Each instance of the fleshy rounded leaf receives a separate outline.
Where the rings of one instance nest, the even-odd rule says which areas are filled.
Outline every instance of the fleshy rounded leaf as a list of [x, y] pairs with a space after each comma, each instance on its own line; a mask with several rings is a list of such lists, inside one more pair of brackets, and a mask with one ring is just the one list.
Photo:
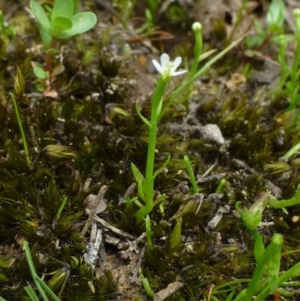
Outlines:
[[54, 32], [54, 36], [56, 36], [63, 32], [64, 32], [72, 28], [72, 21], [66, 17], [60, 16], [58, 17], [57, 17], [52, 20], [52, 24]]
[[49, 49], [51, 45], [52, 37], [53, 36], [49, 34], [44, 28], [40, 26], [39, 29], [40, 34], [43, 44], [45, 48], [45, 49]]
[[72, 28], [68, 30], [63, 32], [56, 37], [60, 39], [65, 39], [73, 36], [79, 34], [83, 33], [93, 28], [97, 22], [97, 18], [95, 14], [90, 12], [84, 12], [76, 14], [72, 18]]
[[68, 19], [71, 19], [74, 14], [74, 4], [73, 0], [56, 0], [54, 4], [53, 9], [51, 16], [51, 22], [53, 26], [54, 19], [58, 18], [59, 17], [64, 17]]
[[282, 27], [284, 20], [285, 9], [285, 5], [283, 1], [281, 0], [275, 0], [270, 4], [269, 9], [266, 18], [268, 29], [274, 32], [282, 31]]
[[35, 66], [34, 69], [34, 73], [37, 78], [42, 79], [47, 79], [49, 77], [49, 73], [43, 69], [43, 68], [39, 66]]
[[49, 34], [52, 35], [53, 32], [51, 23], [45, 11], [41, 5], [35, 1], [31, 1], [30, 4], [31, 9], [41, 27]]

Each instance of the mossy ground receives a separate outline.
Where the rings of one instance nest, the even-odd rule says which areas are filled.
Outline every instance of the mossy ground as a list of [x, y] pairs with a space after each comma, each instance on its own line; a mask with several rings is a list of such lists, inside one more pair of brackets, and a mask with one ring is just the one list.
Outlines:
[[[9, 15], [8, 23], [17, 30], [16, 36], [7, 45], [2, 41], [0, 59], [0, 124], [0, 256], [6, 264], [0, 270], [0, 295], [8, 300], [27, 300], [24, 286], [32, 281], [21, 246], [24, 240], [29, 241], [37, 270], [63, 300], [130, 300], [147, 298], [138, 279], [132, 279], [140, 257], [134, 249], [127, 251], [127, 258], [114, 244], [105, 242], [106, 258], [100, 258], [96, 271], [89, 268], [83, 259], [90, 232], [85, 235], [80, 234], [87, 219], [85, 198], [90, 194], [96, 194], [103, 185], [109, 187], [105, 195], [108, 207], [99, 216], [115, 227], [137, 237], [144, 231], [144, 225], [136, 225], [134, 215], [137, 209], [134, 204], [124, 205], [120, 201], [134, 181], [129, 163], [134, 162], [142, 172], [145, 168], [147, 145], [147, 128], [137, 116], [134, 105], [139, 102], [144, 116], [149, 116], [149, 104], [157, 76], [151, 65], [151, 58], [165, 49], [173, 56], [179, 54], [192, 60], [193, 37], [189, 28], [195, 19], [195, 10], [200, 4], [193, 0], [190, 8], [176, 3], [157, 16], [157, 24], [174, 36], [173, 40], [152, 41], [146, 37], [132, 36], [134, 29], [123, 28], [117, 17], [97, 2], [89, 1], [83, 7], [97, 13], [98, 23], [95, 29], [71, 41], [58, 44], [59, 54], [54, 60], [54, 64], [62, 62], [65, 68], [52, 85], [58, 93], [57, 99], [45, 97], [35, 89], [37, 83], [32, 71], [31, 61], [43, 63], [45, 58], [35, 22], [26, 10], [28, 2], [7, 1], [3, 13]], [[222, 60], [202, 79], [195, 83], [192, 94], [187, 102], [177, 103], [168, 110], [159, 127], [156, 162], [158, 168], [170, 153], [172, 159], [165, 172], [161, 173], [156, 182], [157, 193], [166, 194], [164, 215], [156, 208], [152, 213], [154, 250], [146, 249], [141, 264], [144, 275], [148, 279], [153, 290], [157, 292], [176, 280], [184, 286], [166, 300], [203, 300], [209, 296], [212, 287], [234, 279], [251, 278], [255, 263], [252, 254], [253, 240], [233, 211], [235, 202], [240, 200], [248, 207], [263, 193], [270, 191], [278, 197], [287, 198], [292, 197], [300, 180], [297, 158], [276, 167], [280, 157], [299, 141], [299, 128], [293, 121], [293, 112], [286, 112], [287, 102], [279, 96], [274, 102], [264, 85], [249, 80], [234, 91], [227, 90], [224, 83], [233, 72], [242, 71], [244, 59], [243, 47], [239, 46]], [[299, 223], [292, 223], [292, 217], [300, 214], [296, 206], [288, 216], [277, 210], [266, 210], [264, 221], [274, 223], [262, 229], [266, 244], [274, 232], [283, 233], [285, 240], [284, 251], [297, 249], [299, 244]], [[183, 158], [188, 153], [198, 179], [213, 165], [212, 170], [199, 186], [205, 199], [199, 211], [190, 191]], [[193, 125], [218, 124], [226, 143], [221, 146], [202, 140], [181, 125], [187, 122]], [[29, 147], [31, 166], [26, 162], [19, 130], [9, 93], [16, 95]], [[206, 48], [224, 47], [227, 39], [219, 40], [220, 31], [212, 27], [204, 37]], [[207, 224], [215, 214], [219, 205], [229, 204], [231, 209], [212, 232], [207, 230]], [[182, 215], [181, 241], [172, 241], [176, 220], [173, 215], [188, 204], [191, 209]], [[221, 178], [227, 179], [222, 192], [224, 196], [217, 202], [209, 200], [209, 195], [215, 192]], [[300, 260], [298, 253], [282, 257], [282, 271]], [[55, 157], [49, 149], [49, 145], [68, 146], [72, 152]], [[60, 216], [56, 215], [65, 196], [68, 200]], [[141, 15], [146, 5], [139, 4], [134, 14]], [[124, 238], [104, 229], [105, 233], [127, 242]], [[142, 252], [145, 240], [137, 245], [136, 251]], [[115, 111], [116, 106], [126, 111], [125, 116]], [[168, 90], [175, 87], [180, 79], [175, 78]], [[90, 187], [84, 189], [86, 179], [91, 179]], [[51, 273], [63, 278], [58, 282]], [[180, 131], [172, 130], [175, 124]]]

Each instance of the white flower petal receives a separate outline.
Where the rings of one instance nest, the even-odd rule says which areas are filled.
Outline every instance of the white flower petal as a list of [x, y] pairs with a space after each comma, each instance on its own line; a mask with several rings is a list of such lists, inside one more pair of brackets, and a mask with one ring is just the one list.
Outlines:
[[181, 57], [177, 57], [174, 61], [173, 63], [174, 65], [173, 69], [174, 67], [174, 71], [175, 70], [178, 68], [182, 61], [182, 58]]
[[162, 73], [163, 69], [161, 65], [155, 60], [153, 58], [152, 62], [154, 66], [159, 73]]
[[170, 75], [175, 76], [180, 75], [187, 72], [187, 70], [180, 70], [176, 72], [174, 72]]
[[169, 55], [165, 53], [163, 53], [160, 58], [162, 68], [164, 68], [164, 66], [165, 66], [169, 63], [170, 59]]

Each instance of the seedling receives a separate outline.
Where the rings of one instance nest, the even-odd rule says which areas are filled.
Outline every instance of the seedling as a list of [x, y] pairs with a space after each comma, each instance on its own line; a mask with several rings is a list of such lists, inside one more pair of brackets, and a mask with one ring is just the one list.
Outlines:
[[30, 4], [31, 9], [37, 20], [40, 26], [40, 33], [45, 47], [49, 49], [55, 39], [66, 39], [71, 37], [85, 32], [93, 28], [97, 21], [96, 15], [92, 12], [88, 12], [76, 13], [76, 6], [75, 4], [79, 1], [74, 2], [73, 0], [56, 0], [52, 10], [50, 10], [50, 16], [45, 10], [42, 5], [35, 1], [31, 1]]
[[221, 179], [215, 192], [215, 193], [220, 194], [223, 188], [226, 183], [226, 179]]
[[[274, 92], [280, 93], [283, 89], [283, 95], [286, 96], [290, 104], [288, 110], [296, 109], [300, 101], [299, 93], [300, 89], [298, 69], [300, 60], [300, 9], [295, 9], [293, 13], [296, 27], [296, 31], [294, 37], [297, 46], [296, 51], [294, 55], [292, 65], [290, 66], [288, 65], [286, 57], [286, 50], [288, 42], [287, 37], [281, 34], [280, 41], [280, 48], [278, 56], [278, 59], [281, 66], [281, 70], [280, 80]], [[300, 113], [299, 108], [296, 114], [295, 120], [299, 119]]]
[[[263, 29], [259, 22], [255, 21], [255, 25], [257, 33], [255, 36], [250, 36], [245, 39], [245, 44], [248, 49], [244, 53], [249, 57], [263, 57], [262, 50], [268, 43], [270, 41], [279, 45], [278, 59], [281, 69], [280, 78], [278, 83], [274, 90], [272, 91], [274, 95], [279, 95], [287, 98], [289, 103], [288, 110], [292, 110], [296, 109], [300, 101], [299, 90], [300, 92], [299, 76], [298, 71], [300, 59], [300, 9], [295, 9], [293, 13], [295, 24], [295, 31], [294, 35], [288, 35], [283, 32], [283, 28], [285, 9], [285, 5], [283, 0], [273, 0], [270, 4], [266, 18], [267, 28]], [[290, 65], [286, 57], [288, 43], [296, 41], [296, 50], [293, 56], [293, 60]], [[295, 121], [299, 120], [300, 112], [298, 109], [295, 116]]]
[[199, 193], [199, 189], [197, 183], [192, 167], [188, 156], [186, 155], [185, 154], [184, 159], [186, 166], [187, 172], [189, 176], [192, 186], [192, 190], [193, 194]]
[[142, 284], [146, 292], [149, 296], [153, 298], [155, 294], [151, 287], [149, 282], [147, 278], [145, 277], [144, 276], [141, 268], [139, 268], [139, 274], [141, 278], [142, 282]]
[[[41, 38], [47, 53], [45, 68], [35, 63], [34, 66], [34, 73], [40, 81], [43, 89], [47, 90], [51, 89], [51, 84], [54, 78], [54, 76], [59, 74], [58, 70], [53, 70], [52, 63], [53, 55], [58, 52], [55, 48], [55, 44], [57, 40], [63, 40], [85, 32], [93, 28], [97, 21], [96, 15], [91, 12], [86, 12], [76, 13], [78, 0], [55, 0], [53, 8], [48, 6], [43, 6], [35, 1], [31, 1], [30, 4], [31, 9], [39, 24], [39, 29]], [[61, 67], [59, 66], [59, 71], [61, 71]]]
[[[173, 76], [181, 75], [186, 72], [186, 70], [176, 71], [181, 63], [182, 59], [178, 56], [173, 63], [167, 54], [163, 54], [161, 57], [161, 63], [159, 63], [155, 60], [152, 62], [161, 75], [156, 87], [152, 100], [151, 119], [149, 120], [144, 118], [136, 105], [137, 112], [143, 122], [147, 125], [149, 133], [148, 148], [146, 168], [146, 176], [145, 178], [133, 163], [131, 163], [132, 171], [138, 186], [138, 193], [140, 198], [145, 204], [136, 213], [137, 222], [141, 223], [152, 210], [154, 206], [163, 200], [163, 196], [154, 200], [154, 181], [161, 171], [166, 167], [170, 160], [170, 155], [161, 168], [154, 172], [155, 151], [158, 120], [161, 111], [164, 92], [168, 82], [170, 81]], [[150, 232], [151, 228], [148, 226], [146, 230]], [[149, 232], [148, 237], [152, 235]]]
[[[298, 185], [295, 195], [290, 200], [277, 200], [268, 193], [258, 200], [249, 208], [240, 209], [240, 202], [236, 202], [236, 209], [240, 215], [244, 226], [249, 229], [254, 240], [254, 246], [253, 253], [256, 263], [256, 267], [253, 275], [251, 279], [238, 279], [225, 283], [214, 288], [212, 300], [219, 301], [218, 294], [229, 293], [225, 301], [251, 301], [249, 300], [259, 301], [266, 300], [267, 296], [272, 293], [276, 295], [289, 293], [290, 297], [294, 293], [286, 291], [283, 287], [294, 286], [300, 286], [300, 283], [294, 281], [288, 282], [291, 278], [300, 277], [300, 264], [298, 263], [291, 268], [280, 275], [280, 260], [283, 255], [281, 251], [284, 239], [281, 234], [275, 233], [272, 237], [269, 245], [265, 248], [263, 241], [263, 236], [259, 234], [257, 228], [262, 219], [263, 210], [268, 206], [274, 208], [283, 208], [300, 204], [300, 185]], [[246, 282], [250, 283], [247, 288], [243, 290], [234, 298], [236, 290], [240, 284]], [[297, 252], [297, 250], [288, 252], [290, 253]]]
[[[249, 208], [240, 209], [240, 202], [236, 202], [236, 209], [240, 215], [244, 226], [249, 229], [254, 240], [254, 246], [253, 253], [256, 263], [256, 268], [247, 288], [241, 291], [235, 299], [233, 299], [234, 293], [233, 289], [226, 300], [230, 300], [239, 301], [237, 300], [250, 301], [256, 295], [254, 300], [258, 301], [263, 300], [271, 293], [275, 294], [277, 290], [283, 283], [291, 278], [298, 277], [300, 273], [299, 264], [296, 265], [286, 272], [279, 276], [280, 268], [281, 250], [283, 243], [283, 237], [281, 234], [275, 233], [272, 237], [269, 245], [265, 248], [263, 241], [263, 236], [259, 234], [257, 228], [262, 219], [263, 212], [267, 205], [273, 208], [283, 208], [290, 206], [298, 205], [300, 202], [299, 192], [300, 186], [298, 185], [297, 191], [291, 199], [287, 200], [278, 201], [268, 193], [258, 200]], [[224, 284], [216, 288], [215, 294], [227, 285], [234, 285], [238, 283], [238, 281], [234, 281], [231, 283]], [[213, 298], [214, 300], [218, 300], [217, 298]]]
[[259, 57], [263, 56], [262, 49], [267, 45], [269, 41], [276, 40], [276, 36], [278, 39], [278, 35], [284, 33], [282, 28], [284, 20], [284, 16], [285, 6], [283, 0], [273, 0], [269, 6], [266, 18], [267, 28], [264, 30], [258, 21], [254, 20], [254, 24], [256, 29], [257, 34], [246, 38], [245, 39], [244, 43], [247, 48], [245, 52], [246, 56], [253, 57], [257, 56]]

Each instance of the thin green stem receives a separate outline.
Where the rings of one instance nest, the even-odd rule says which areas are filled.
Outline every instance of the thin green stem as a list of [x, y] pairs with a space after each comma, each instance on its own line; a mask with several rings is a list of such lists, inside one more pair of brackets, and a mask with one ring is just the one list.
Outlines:
[[158, 82], [157, 86], [152, 99], [151, 118], [150, 123], [152, 127], [148, 127], [149, 131], [148, 149], [147, 156], [146, 170], [145, 187], [145, 194], [148, 204], [153, 204], [154, 188], [154, 179], [153, 175], [154, 171], [155, 153], [156, 145], [157, 127], [158, 123], [158, 117], [160, 113], [162, 102], [162, 98], [167, 84], [167, 80], [161, 77]]
[[201, 24], [197, 22], [193, 24], [192, 28], [194, 32], [195, 41], [194, 54], [194, 59], [192, 67], [190, 72], [189, 73], [189, 77], [192, 78], [195, 74], [197, 70], [200, 59], [200, 58], [202, 51], [203, 44], [202, 37], [202, 31], [201, 33], [202, 28]]
[[41, 278], [36, 275], [35, 278], [35, 279], [43, 288], [52, 298], [55, 301], [61, 301], [49, 287]]
[[226, 183], [226, 179], [221, 179], [215, 192], [215, 193], [219, 193], [217, 194], [221, 193], [221, 192], [223, 188]]
[[24, 148], [25, 155], [26, 161], [28, 165], [29, 167], [31, 163], [31, 161], [29, 155], [25, 133], [23, 127], [21, 118], [19, 112], [16, 100], [13, 94], [11, 93], [10, 92], [11, 99], [12, 99], [15, 112], [16, 116], [20, 131]]
[[31, 286], [26, 286], [24, 289], [28, 295], [31, 301], [39, 301], [39, 299]]
[[62, 203], [56, 215], [56, 219], [58, 220], [59, 219], [64, 208], [67, 201], [67, 197], [64, 197], [62, 201]]
[[300, 12], [299, 10], [295, 10], [294, 12], [294, 16], [296, 25], [296, 34], [295, 34], [297, 43], [296, 54], [295, 52], [292, 68], [291, 78], [293, 83], [293, 86], [297, 85], [298, 79], [298, 71], [300, 56]]
[[275, 208], [277, 209], [282, 208], [289, 207], [293, 206], [298, 205], [300, 204], [300, 193], [299, 186], [298, 184], [297, 190], [295, 194], [292, 198], [286, 200], [282, 200], [278, 201], [279, 200], [273, 199], [269, 200], [269, 205], [271, 208]]
[[288, 160], [297, 153], [300, 149], [300, 143], [298, 143], [292, 147], [289, 151], [284, 154], [283, 159], [284, 157], [287, 161]]
[[44, 300], [45, 301], [49, 301], [48, 297], [47, 296], [39, 282], [36, 279], [37, 274], [35, 269], [31, 254], [29, 247], [28, 242], [24, 242], [24, 246], [23, 247], [25, 251], [26, 258], [30, 269], [31, 274], [37, 288], [41, 295]]

